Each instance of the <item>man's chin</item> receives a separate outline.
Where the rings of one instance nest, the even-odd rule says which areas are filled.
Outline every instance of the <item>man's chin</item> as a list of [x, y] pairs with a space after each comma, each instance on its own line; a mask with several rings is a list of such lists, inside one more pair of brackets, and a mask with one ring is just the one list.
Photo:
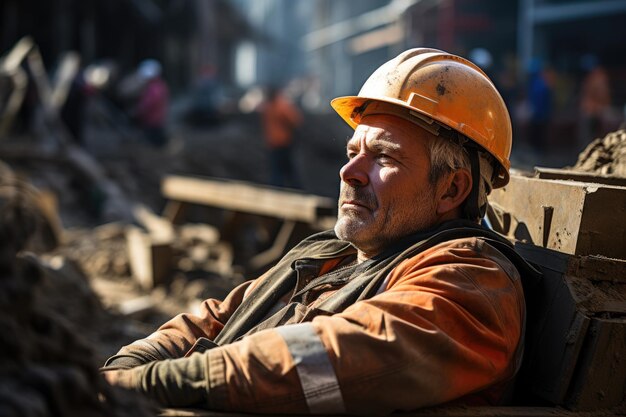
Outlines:
[[367, 226], [364, 222], [350, 218], [342, 217], [337, 220], [334, 229], [335, 233], [339, 239], [347, 241], [353, 243], [353, 244], [361, 240], [363, 236], [367, 234]]

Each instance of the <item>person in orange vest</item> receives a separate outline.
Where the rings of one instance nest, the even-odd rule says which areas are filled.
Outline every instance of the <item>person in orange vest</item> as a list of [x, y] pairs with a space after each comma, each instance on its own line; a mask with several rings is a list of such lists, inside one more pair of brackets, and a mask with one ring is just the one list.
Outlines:
[[246, 413], [383, 415], [398, 410], [411, 410], [439, 404], [505, 404], [522, 358], [526, 310], [523, 285], [537, 279], [537, 273], [514, 250], [509, 241], [481, 225], [490, 190], [508, 184], [512, 138], [510, 117], [501, 96], [482, 70], [464, 58], [435, 49], [421, 48], [407, 50], [375, 70], [356, 96], [338, 97], [330, 105], [355, 130], [346, 148], [347, 160], [341, 170], [337, 221], [334, 229], [310, 236], [293, 248], [269, 272], [236, 288], [223, 300], [205, 299], [199, 314], [183, 313], [171, 319], [150, 336], [125, 346], [105, 363], [102, 373], [111, 384], [135, 390], [167, 406], [189, 406]]
[[294, 131], [302, 122], [302, 115], [295, 105], [286, 97], [279, 88], [272, 86], [267, 89], [267, 99], [261, 107], [261, 114], [265, 143], [269, 151], [270, 173], [270, 184], [275, 186], [282, 187], [300, 188], [300, 183], [298, 173], [293, 161], [293, 143]]

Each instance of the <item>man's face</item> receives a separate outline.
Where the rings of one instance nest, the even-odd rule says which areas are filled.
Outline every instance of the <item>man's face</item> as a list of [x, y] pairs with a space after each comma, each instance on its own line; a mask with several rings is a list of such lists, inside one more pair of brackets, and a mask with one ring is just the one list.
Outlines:
[[429, 133], [410, 122], [394, 116], [384, 115], [372, 115], [365, 117], [355, 130], [354, 134], [347, 144], [348, 161], [340, 170], [341, 184], [338, 212], [338, 220], [335, 226], [335, 232], [339, 238], [350, 242], [360, 251], [360, 257], [369, 258], [379, 253], [399, 238], [432, 226], [436, 221], [436, 212], [435, 189], [428, 181], [430, 165], [427, 143]]

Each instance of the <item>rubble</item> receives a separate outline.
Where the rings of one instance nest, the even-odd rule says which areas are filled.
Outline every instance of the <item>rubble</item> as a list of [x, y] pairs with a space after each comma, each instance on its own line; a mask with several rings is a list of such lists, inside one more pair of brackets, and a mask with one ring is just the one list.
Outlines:
[[[36, 236], [42, 217], [33, 198], [34, 192], [30, 187], [11, 176], [1, 176], [0, 181], [0, 313], [0, 415], [26, 417], [59, 415], [68, 416], [150, 416], [155, 414], [155, 408], [143, 399], [107, 384], [98, 372], [98, 356], [84, 335], [85, 328], [102, 326], [98, 316], [104, 313], [76, 267], [54, 259], [47, 265], [40, 263], [35, 255], [24, 253], [32, 238]], [[63, 298], [52, 297], [51, 290], [64, 292]]]
[[622, 129], [614, 132], [609, 133], [603, 138], [598, 138], [588, 145], [586, 149], [580, 154], [576, 163], [573, 168], [574, 170], [594, 173], [602, 175], [612, 176], [626, 178], [626, 130]]

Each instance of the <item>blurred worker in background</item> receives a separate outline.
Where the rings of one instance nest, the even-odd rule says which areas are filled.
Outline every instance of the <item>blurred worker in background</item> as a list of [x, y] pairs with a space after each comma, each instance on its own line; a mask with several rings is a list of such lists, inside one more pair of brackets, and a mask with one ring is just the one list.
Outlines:
[[601, 137], [607, 133], [604, 124], [604, 119], [611, 104], [611, 95], [608, 76], [605, 69], [601, 66], [599, 60], [595, 55], [588, 54], [581, 57], [581, 68], [585, 74], [582, 82], [580, 94], [580, 110], [581, 114], [580, 123], [580, 144], [583, 148], [594, 139]]
[[60, 116], [76, 144], [84, 146], [85, 142], [84, 132], [85, 126], [86, 110], [89, 96], [93, 95], [93, 91], [87, 83], [85, 79], [83, 70], [79, 70], [72, 79], [67, 97], [60, 111]]
[[431, 48], [409, 49], [375, 70], [357, 95], [333, 99], [332, 106], [355, 131], [347, 146], [347, 160], [340, 172], [339, 216], [334, 229], [304, 239], [265, 274], [234, 289], [224, 301], [206, 299], [199, 314], [179, 314], [148, 337], [124, 347], [107, 362], [103, 372], [108, 382], [141, 392], [167, 406], [189, 406], [257, 413], [380, 415], [444, 403], [472, 405], [506, 403], [522, 359], [525, 304], [522, 283], [538, 276], [505, 239], [480, 225], [490, 190], [508, 184], [512, 135], [509, 114], [493, 84], [476, 65], [460, 57]]
[[161, 65], [157, 60], [149, 59], [141, 62], [138, 68], [137, 73], [143, 84], [135, 109], [134, 114], [149, 143], [157, 147], [165, 145], [167, 141], [166, 129], [166, 125], [169, 103], [169, 90], [167, 85], [161, 75], [162, 70]]
[[269, 86], [267, 90], [267, 97], [265, 102], [261, 107], [261, 113], [265, 143], [269, 151], [270, 173], [270, 184], [274, 186], [283, 187], [300, 188], [300, 183], [298, 173], [294, 166], [293, 155], [293, 141], [294, 131], [302, 122], [302, 116], [297, 108], [283, 93], [281, 89], [275, 86]]
[[527, 94], [530, 113], [529, 124], [529, 135], [530, 143], [535, 150], [542, 151], [547, 148], [549, 123], [552, 113], [552, 88], [547, 78], [545, 65], [539, 58], [535, 58], [530, 61], [528, 71], [529, 71], [528, 94]]

